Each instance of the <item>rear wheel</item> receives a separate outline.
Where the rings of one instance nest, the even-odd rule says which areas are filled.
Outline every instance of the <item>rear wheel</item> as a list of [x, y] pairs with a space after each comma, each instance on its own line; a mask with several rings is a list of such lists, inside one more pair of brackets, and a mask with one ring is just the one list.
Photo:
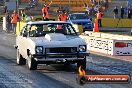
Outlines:
[[81, 66], [83, 70], [86, 70], [86, 56], [84, 59], [78, 62], [77, 63], [77, 72], [80, 66]]
[[37, 63], [33, 57], [31, 56], [33, 55], [29, 55], [28, 62], [28, 68], [31, 70], [36, 70], [37, 68]]
[[26, 64], [26, 60], [25, 57], [24, 59], [17, 48], [17, 64], [20, 65], [25, 65]]

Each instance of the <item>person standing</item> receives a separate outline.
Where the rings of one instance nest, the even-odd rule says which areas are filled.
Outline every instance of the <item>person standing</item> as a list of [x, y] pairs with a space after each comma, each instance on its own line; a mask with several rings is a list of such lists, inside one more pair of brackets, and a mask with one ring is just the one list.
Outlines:
[[105, 8], [108, 8], [108, 3], [109, 5], [108, 0], [104, 0], [104, 4]]
[[67, 13], [66, 15], [65, 11], [61, 11], [63, 12], [58, 16], [58, 21], [67, 21]]
[[89, 16], [91, 8], [88, 6], [90, 5], [88, 5], [85, 3], [84, 2], [84, 7], [87, 15], [88, 14]]
[[128, 11], [128, 7], [126, 7], [128, 6], [124, 7], [124, 14], [127, 18]]
[[43, 20], [48, 20], [49, 18], [49, 6], [50, 6], [52, 2], [51, 0], [50, 4], [44, 4], [43, 9], [42, 7], [42, 12]]
[[118, 10], [117, 6], [116, 6], [113, 11], [114, 13], [114, 19], [117, 18], [118, 18]]
[[128, 19], [131, 19], [131, 15], [132, 11], [131, 12], [131, 7], [128, 7]]
[[7, 6], [4, 6], [4, 13], [8, 12], [7, 11]]
[[33, 5], [36, 6], [37, 4], [37, 0], [33, 0]]
[[121, 17], [123, 20], [124, 16], [124, 9], [121, 5]]
[[6, 31], [9, 32], [10, 32], [11, 28], [11, 17], [8, 11], [7, 10], [6, 17], [6, 27], [7, 27]]
[[16, 35], [16, 27], [19, 17], [15, 9], [11, 17], [12, 29]]
[[27, 17], [27, 15], [25, 11], [25, 9], [21, 10], [21, 20], [25, 22]]
[[102, 27], [102, 19], [103, 13], [99, 11], [96, 13], [96, 14], [98, 22], [98, 26], [101, 27]]

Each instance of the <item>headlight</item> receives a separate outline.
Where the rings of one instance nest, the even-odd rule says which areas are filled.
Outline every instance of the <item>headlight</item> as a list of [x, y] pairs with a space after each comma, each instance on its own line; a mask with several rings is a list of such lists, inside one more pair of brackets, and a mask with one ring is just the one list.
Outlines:
[[36, 49], [36, 54], [43, 54], [43, 47], [41, 46], [37, 46]]
[[79, 48], [79, 52], [86, 52], [86, 45], [80, 45]]

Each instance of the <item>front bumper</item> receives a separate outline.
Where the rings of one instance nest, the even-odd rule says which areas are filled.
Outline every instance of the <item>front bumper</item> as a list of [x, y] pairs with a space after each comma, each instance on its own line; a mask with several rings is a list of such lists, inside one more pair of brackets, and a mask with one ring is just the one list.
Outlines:
[[[38, 64], [45, 64], [60, 63], [76, 63], [82, 60], [87, 56], [89, 56], [89, 53], [84, 52], [82, 53], [49, 53], [41, 55], [35, 55], [34, 53], [33, 57], [36, 61]], [[50, 56], [54, 56], [54, 58], [47, 57], [50, 55]], [[68, 56], [73, 56], [71, 58]], [[64, 57], [61, 57], [62, 56]]]

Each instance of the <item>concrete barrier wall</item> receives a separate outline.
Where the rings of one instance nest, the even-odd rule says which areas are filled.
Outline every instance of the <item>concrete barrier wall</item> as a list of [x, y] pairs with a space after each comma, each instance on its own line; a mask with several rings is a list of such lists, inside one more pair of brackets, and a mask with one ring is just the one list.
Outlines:
[[[132, 27], [132, 19], [120, 19], [106, 18], [102, 18], [102, 26], [105, 27]], [[93, 20], [94, 22], [94, 19]]]
[[81, 38], [85, 40], [88, 46], [88, 50], [96, 52], [98, 52], [110, 55], [132, 55], [132, 37], [130, 36], [119, 35], [113, 34], [103, 33], [97, 32], [99, 33], [88, 32], [87, 31], [85, 35], [80, 35]]
[[132, 40], [132, 36], [123, 35], [115, 34], [108, 33], [98, 32], [90, 32], [86, 31], [85, 34], [89, 36], [95, 37], [99, 37], [109, 39], [122, 40]]

